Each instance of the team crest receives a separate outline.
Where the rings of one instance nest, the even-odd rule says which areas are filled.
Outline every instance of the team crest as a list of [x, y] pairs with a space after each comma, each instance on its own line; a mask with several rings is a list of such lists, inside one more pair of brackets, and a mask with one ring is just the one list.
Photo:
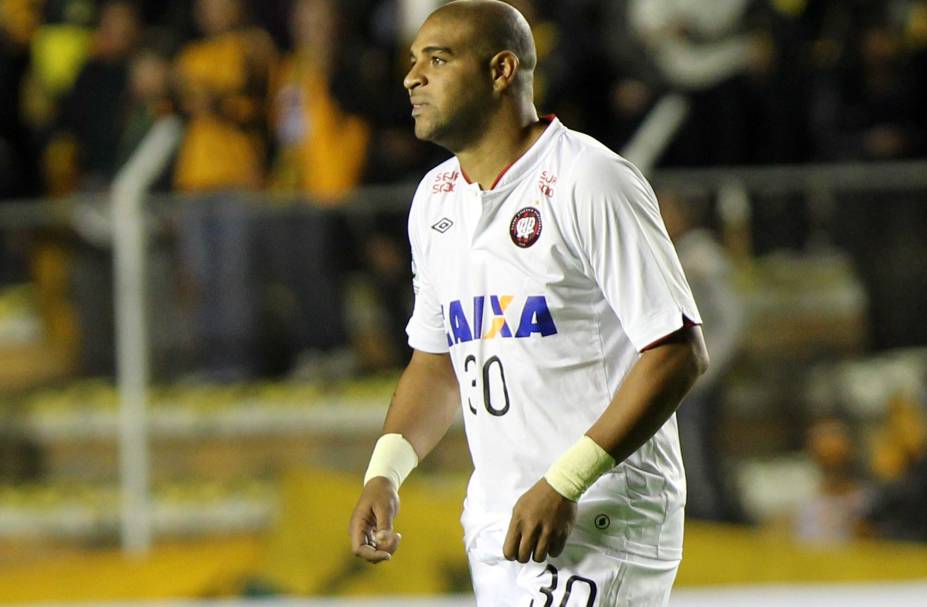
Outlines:
[[540, 212], [535, 208], [529, 206], [518, 211], [514, 216], [510, 224], [510, 235], [512, 240], [515, 245], [521, 248], [526, 248], [532, 246], [538, 239], [541, 233], [542, 227]]

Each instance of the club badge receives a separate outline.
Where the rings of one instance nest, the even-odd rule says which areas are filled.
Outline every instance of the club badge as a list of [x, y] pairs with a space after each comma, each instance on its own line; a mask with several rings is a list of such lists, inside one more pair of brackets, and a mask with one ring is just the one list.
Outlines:
[[535, 208], [529, 206], [518, 211], [514, 216], [510, 224], [510, 235], [512, 240], [515, 245], [521, 248], [526, 248], [532, 246], [538, 239], [541, 233], [542, 227], [540, 212]]

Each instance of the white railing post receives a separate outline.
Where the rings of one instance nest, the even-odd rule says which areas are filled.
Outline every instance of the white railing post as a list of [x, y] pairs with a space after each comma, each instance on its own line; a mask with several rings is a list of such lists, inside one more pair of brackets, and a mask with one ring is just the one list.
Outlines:
[[119, 446], [121, 497], [121, 539], [124, 552], [131, 554], [142, 554], [148, 551], [151, 541], [151, 524], [149, 490], [149, 458], [146, 409], [147, 389], [149, 379], [148, 356], [149, 349], [146, 316], [146, 233], [144, 201], [147, 190], [164, 169], [180, 139], [183, 130], [180, 118], [169, 117], [158, 120], [114, 180], [112, 190], [113, 246], [115, 290], [117, 383], [120, 403], [119, 430]]
[[647, 174], [652, 170], [656, 162], [668, 146], [688, 116], [690, 104], [686, 97], [676, 92], [664, 95], [649, 112], [630, 140], [621, 151], [621, 155], [635, 165], [642, 173]]

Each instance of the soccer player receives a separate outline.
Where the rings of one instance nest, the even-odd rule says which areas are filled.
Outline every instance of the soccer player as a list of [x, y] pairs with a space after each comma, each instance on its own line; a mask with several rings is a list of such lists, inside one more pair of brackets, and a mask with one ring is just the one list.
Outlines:
[[399, 381], [349, 526], [355, 555], [374, 563], [390, 559], [401, 539], [393, 529], [400, 483], [445, 434], [460, 407], [474, 465], [462, 519], [465, 543], [478, 606], [666, 605], [681, 555], [685, 486], [673, 411], [707, 365], [699, 314], [661, 219], [653, 191], [635, 167], [588, 136], [572, 131], [553, 117], [539, 119], [531, 96], [536, 54], [529, 25], [518, 11], [497, 0], [462, 0], [441, 6], [425, 20], [411, 48], [411, 67], [403, 83], [410, 96], [416, 136], [448, 148], [455, 156], [426, 174], [413, 199], [409, 220], [416, 300], [407, 331], [414, 353]]

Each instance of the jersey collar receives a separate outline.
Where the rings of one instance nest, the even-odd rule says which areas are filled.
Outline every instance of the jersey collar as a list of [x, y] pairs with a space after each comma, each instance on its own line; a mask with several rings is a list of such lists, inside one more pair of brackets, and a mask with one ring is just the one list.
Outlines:
[[[550, 148], [557, 133], [564, 128], [562, 124], [554, 113], [541, 117], [540, 121], [549, 124], [541, 135], [524, 153], [502, 169], [493, 182], [488, 191], [503, 189], [508, 185], [516, 183], [526, 176], [532, 173], [538, 163]], [[468, 185], [472, 185], [472, 181], [466, 174], [461, 167], [459, 172]]]

